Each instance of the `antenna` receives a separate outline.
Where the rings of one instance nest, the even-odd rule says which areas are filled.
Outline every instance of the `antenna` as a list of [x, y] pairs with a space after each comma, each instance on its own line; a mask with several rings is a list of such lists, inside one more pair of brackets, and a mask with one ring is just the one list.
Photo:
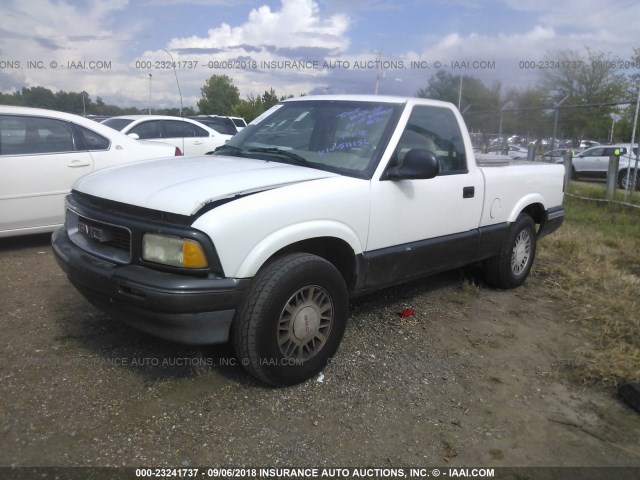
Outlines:
[[164, 51], [169, 55], [172, 61], [173, 68], [179, 93], [180, 97], [180, 106], [181, 104], [180, 111], [180, 117], [182, 117], [183, 103], [181, 91], [178, 79], [177, 72], [174, 59], [170, 52], [169, 51], [165, 49]]

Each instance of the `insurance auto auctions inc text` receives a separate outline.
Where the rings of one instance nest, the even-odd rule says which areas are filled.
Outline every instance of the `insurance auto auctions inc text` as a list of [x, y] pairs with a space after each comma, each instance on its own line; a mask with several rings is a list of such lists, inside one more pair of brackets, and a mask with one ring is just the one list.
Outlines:
[[258, 478], [262, 479], [275, 478], [325, 478], [338, 479], [357, 478], [378, 479], [401, 478], [436, 478], [440, 477], [459, 478], [493, 478], [495, 474], [494, 469], [476, 468], [447, 468], [442, 470], [435, 468], [315, 468], [260, 468], [258, 469], [209, 469], [209, 477], [230, 478]]

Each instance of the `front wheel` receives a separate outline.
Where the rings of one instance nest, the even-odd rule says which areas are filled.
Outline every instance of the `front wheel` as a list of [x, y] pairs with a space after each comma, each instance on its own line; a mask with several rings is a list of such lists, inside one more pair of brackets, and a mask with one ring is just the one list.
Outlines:
[[520, 214], [513, 225], [509, 236], [496, 256], [488, 259], [484, 262], [484, 279], [492, 287], [504, 289], [510, 289], [520, 286], [527, 278], [535, 258], [536, 242], [535, 222], [528, 214]]
[[577, 180], [578, 178], [578, 176], [574, 166], [572, 164], [571, 169], [570, 178], [573, 180]]
[[348, 315], [348, 297], [346, 285], [339, 271], [329, 262], [317, 256], [301, 253], [295, 253], [279, 258], [266, 266], [257, 274], [243, 305], [237, 313], [232, 330], [232, 341], [236, 356], [245, 369], [257, 379], [274, 386], [292, 385], [309, 379], [327, 365], [338, 348], [344, 332]]

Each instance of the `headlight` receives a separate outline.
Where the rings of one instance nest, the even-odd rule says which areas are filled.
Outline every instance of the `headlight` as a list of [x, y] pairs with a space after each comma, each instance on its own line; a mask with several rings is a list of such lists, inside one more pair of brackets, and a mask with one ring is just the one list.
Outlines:
[[172, 236], [153, 234], [144, 234], [142, 244], [142, 256], [144, 260], [171, 266], [187, 268], [204, 268], [208, 266], [206, 256], [202, 247], [198, 241]]

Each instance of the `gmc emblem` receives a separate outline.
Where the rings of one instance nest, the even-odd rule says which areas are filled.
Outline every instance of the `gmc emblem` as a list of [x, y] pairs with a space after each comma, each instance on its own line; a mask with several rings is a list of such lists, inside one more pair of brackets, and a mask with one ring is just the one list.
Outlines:
[[114, 238], [112, 236], [109, 232], [98, 227], [92, 226], [82, 222], [78, 222], [78, 231], [85, 237], [91, 240], [94, 240], [102, 243], [110, 241]]

